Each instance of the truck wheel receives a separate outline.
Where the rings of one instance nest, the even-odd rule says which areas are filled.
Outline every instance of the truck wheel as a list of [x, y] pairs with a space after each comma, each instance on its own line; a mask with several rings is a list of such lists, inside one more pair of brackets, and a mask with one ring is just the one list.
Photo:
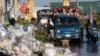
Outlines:
[[72, 39], [71, 42], [72, 43], [80, 44], [81, 43], [81, 39], [79, 38], [77, 39]]
[[77, 38], [79, 39], [76, 39], [76, 43], [80, 44], [83, 40], [81, 38]]
[[55, 40], [54, 41], [54, 45], [57, 46], [61, 46], [61, 41], [57, 39]]

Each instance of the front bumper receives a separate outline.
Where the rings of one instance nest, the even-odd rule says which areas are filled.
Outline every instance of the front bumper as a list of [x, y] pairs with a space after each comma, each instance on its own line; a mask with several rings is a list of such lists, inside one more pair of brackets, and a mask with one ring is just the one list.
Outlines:
[[68, 34], [64, 34], [66, 35], [56, 35], [56, 39], [70, 39], [68, 40], [75, 39], [79, 39], [80, 37], [80, 35], [78, 34], [72, 34], [74, 35]]

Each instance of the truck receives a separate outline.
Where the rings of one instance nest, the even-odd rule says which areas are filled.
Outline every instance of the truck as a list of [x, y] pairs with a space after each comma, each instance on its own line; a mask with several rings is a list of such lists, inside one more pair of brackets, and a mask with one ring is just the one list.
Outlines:
[[[81, 25], [79, 17], [75, 16], [77, 15], [71, 14], [70, 15], [64, 12], [64, 13], [62, 13], [63, 11], [60, 10], [65, 10], [63, 9], [65, 8], [58, 8], [60, 9], [59, 11], [58, 9], [58, 14], [55, 14], [54, 23], [54, 40], [55, 42], [53, 43], [58, 44], [59, 43], [60, 44], [64, 44], [62, 43], [66, 40], [70, 41], [74, 41], [78, 43], [80, 43], [82, 38], [82, 34], [81, 31], [82, 33], [81, 26]], [[71, 9], [72, 9], [72, 8], [71, 7]], [[59, 12], [60, 11], [60, 14]], [[64, 41], [63, 42], [63, 40], [64, 40]]]
[[[54, 27], [51, 28], [54, 28], [49, 31], [51, 31], [52, 39], [53, 39], [55, 44], [59, 43], [60, 44], [61, 43], [62, 45], [63, 40], [73, 41], [80, 42], [81, 40], [82, 35], [81, 32], [82, 32], [81, 29], [81, 25], [78, 12], [78, 8], [68, 7], [57, 7], [59, 8], [55, 8], [51, 10], [52, 9], [48, 10], [46, 8], [46, 11], [50, 11], [51, 12], [47, 13], [42, 12], [45, 10], [41, 10], [39, 11], [43, 11], [37, 15], [40, 15], [37, 17], [42, 16], [39, 20], [38, 18], [38, 21], [43, 22], [41, 24], [45, 21], [47, 24], [47, 20], [50, 19], [50, 22], [53, 22], [50, 24]], [[48, 17], [47, 19], [43, 19], [42, 21], [42, 17]], [[48, 16], [49, 14], [49, 17]]]

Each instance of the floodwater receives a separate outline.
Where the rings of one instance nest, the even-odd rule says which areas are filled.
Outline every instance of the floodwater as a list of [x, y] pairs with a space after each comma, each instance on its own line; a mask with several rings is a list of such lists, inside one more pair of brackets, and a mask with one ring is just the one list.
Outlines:
[[[78, 54], [77, 56], [100, 56], [100, 36], [98, 42], [94, 45], [93, 43], [92, 45], [90, 41], [89, 43], [84, 35], [82, 44], [76, 46], [74, 45], [70, 45], [70, 49], [73, 53], [74, 52]], [[100, 34], [100, 32], [97, 33]]]
[[87, 43], [84, 43], [80, 45], [74, 46], [70, 46], [70, 50], [73, 52], [79, 54], [76, 56], [100, 56], [100, 43], [99, 41], [96, 45], [92, 45]]

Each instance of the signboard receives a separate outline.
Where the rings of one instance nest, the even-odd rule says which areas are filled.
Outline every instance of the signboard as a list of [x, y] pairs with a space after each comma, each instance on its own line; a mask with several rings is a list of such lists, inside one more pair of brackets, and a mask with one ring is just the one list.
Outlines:
[[23, 14], [25, 13], [25, 11], [27, 4], [23, 3], [24, 4], [21, 4], [19, 9], [22, 15]]
[[25, 11], [27, 10], [25, 10], [27, 6], [28, 2], [28, 0], [18, 0], [19, 4], [19, 12], [20, 10], [21, 14], [25, 14]]

